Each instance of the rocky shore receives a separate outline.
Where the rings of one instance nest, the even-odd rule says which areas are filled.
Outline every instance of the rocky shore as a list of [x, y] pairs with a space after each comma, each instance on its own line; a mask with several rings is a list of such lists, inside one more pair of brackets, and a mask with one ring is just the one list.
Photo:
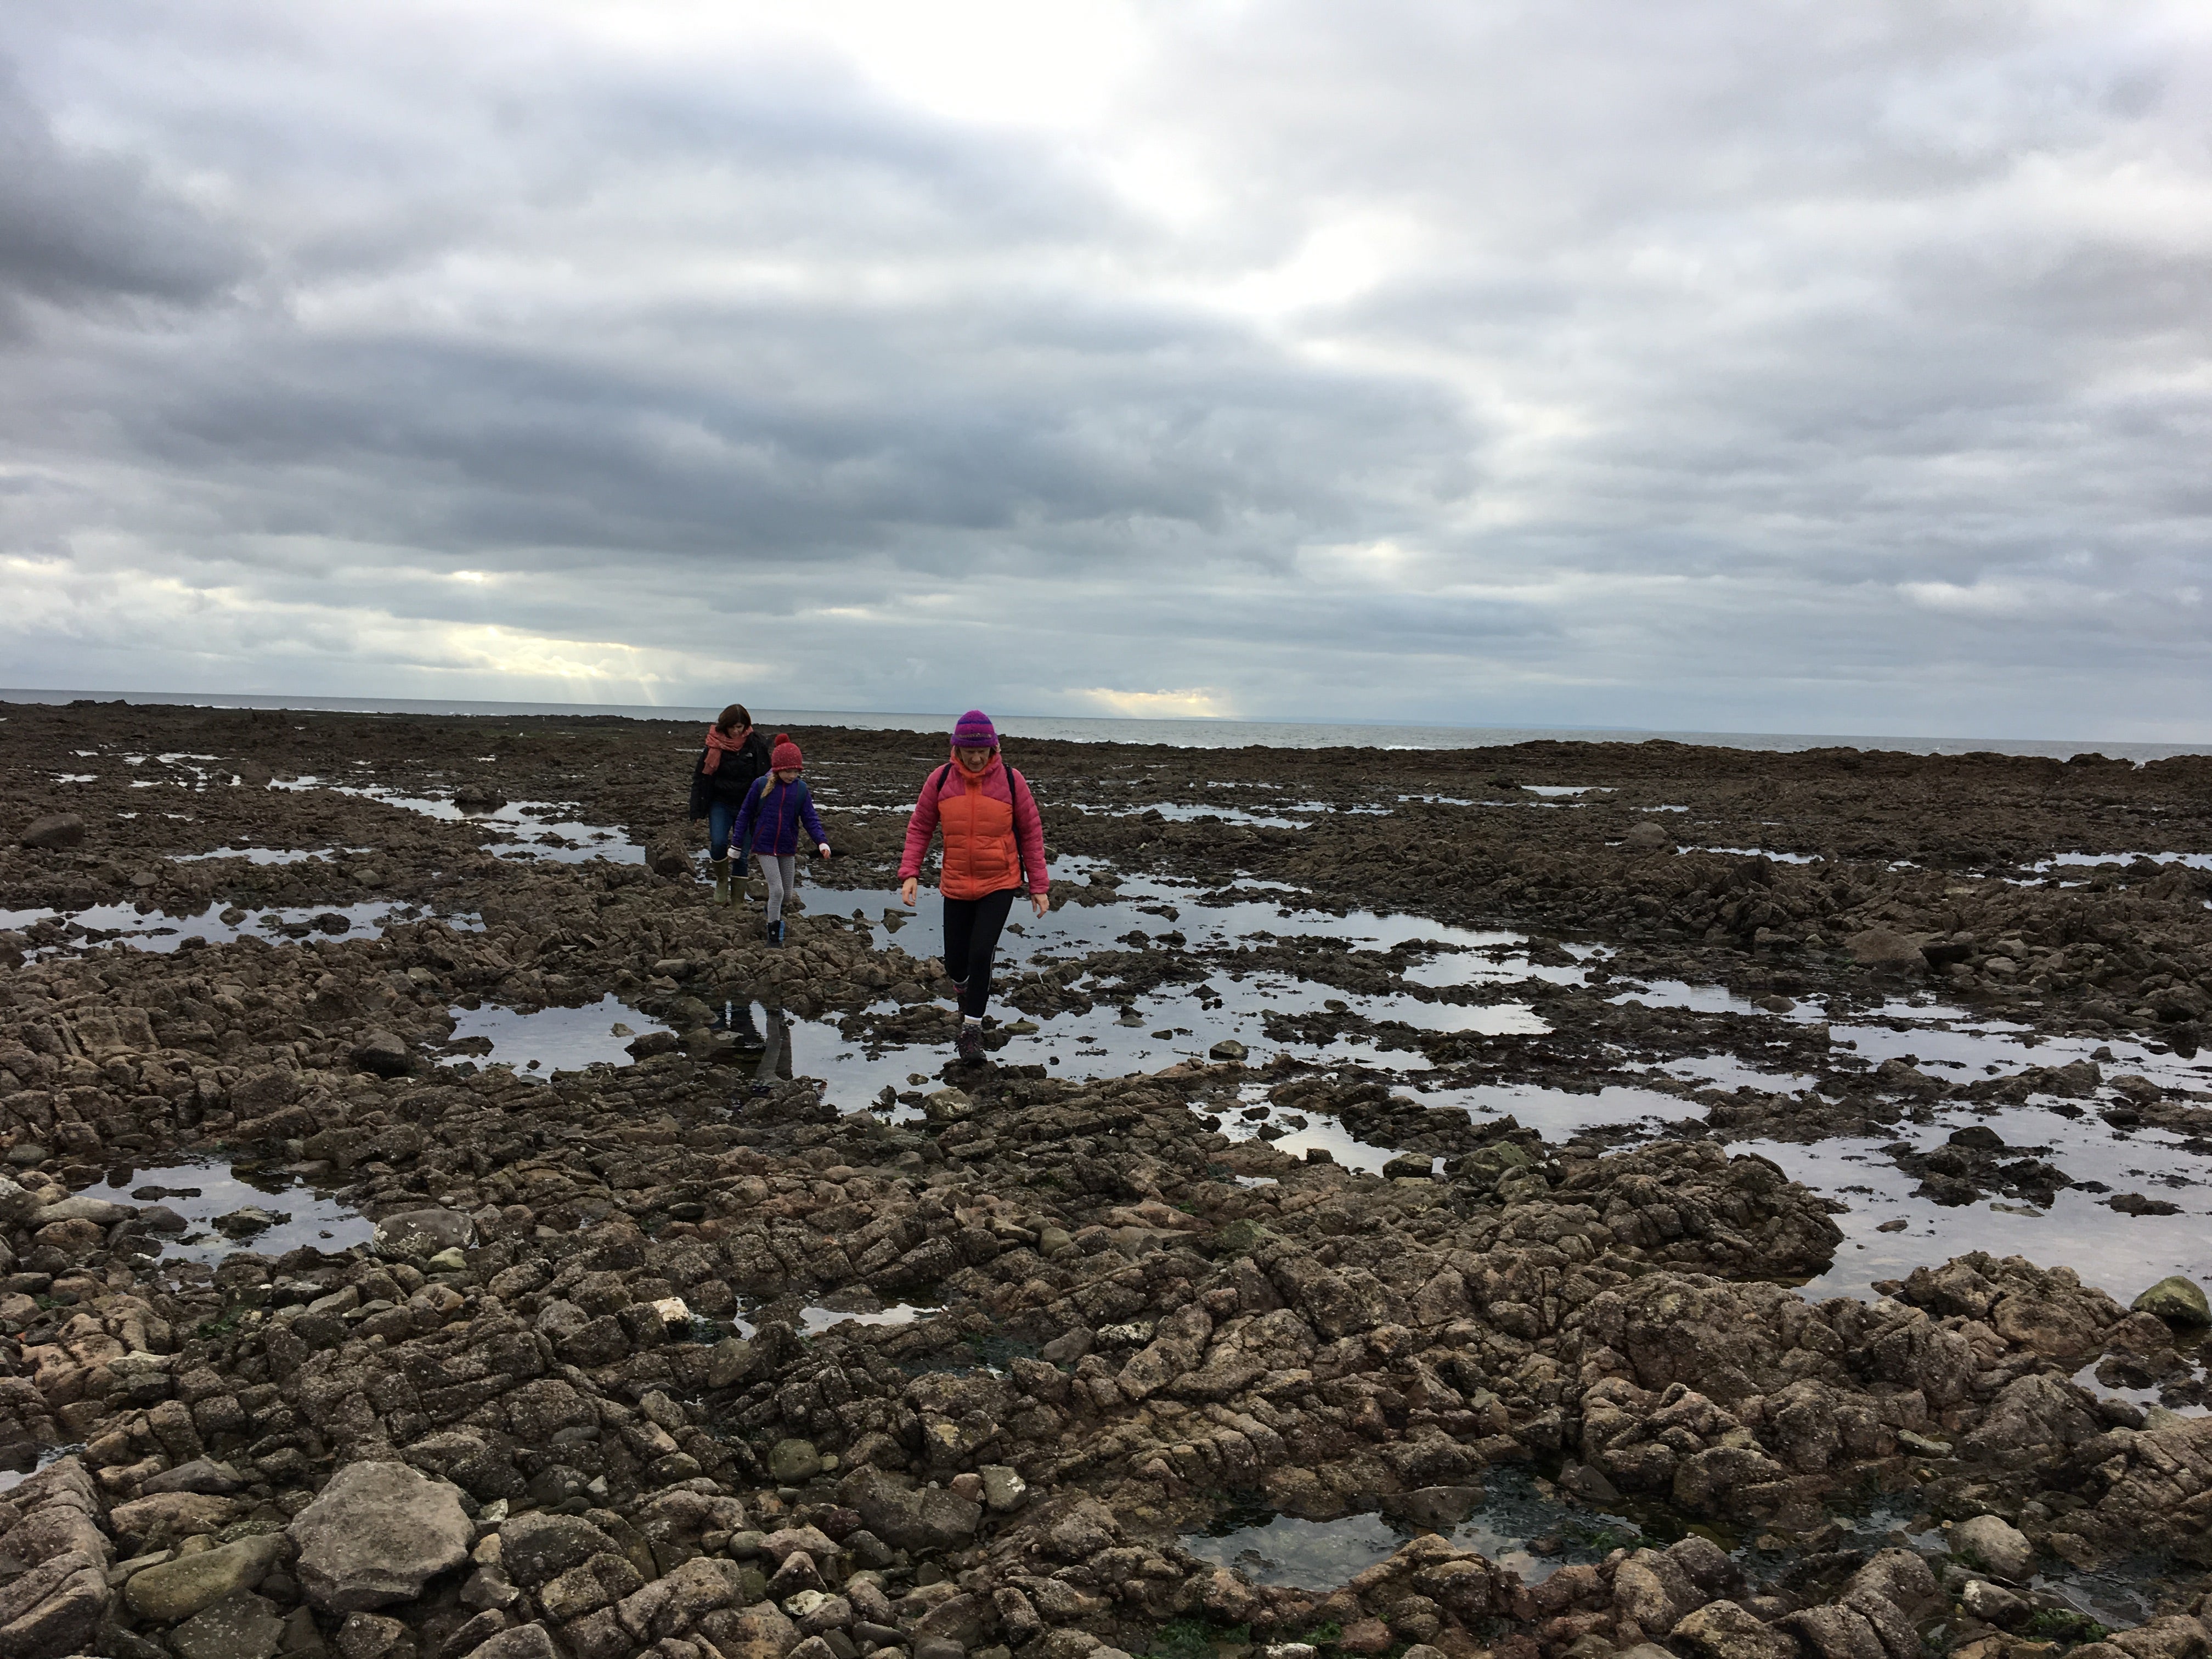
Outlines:
[[[889, 903], [906, 799], [943, 744], [924, 733], [802, 733], [834, 844], [779, 951], [751, 908], [712, 906], [682, 806], [696, 732], [657, 723], [9, 705], [0, 725], [0, 1658], [825, 1659], [1918, 1659], [1923, 1653], [2202, 1659], [2212, 1492], [2200, 1256], [2212, 1080], [2197, 1059], [2212, 988], [2212, 764], [1555, 744], [1425, 754], [1018, 745], [1046, 813], [1061, 908], [1014, 940], [986, 1064], [957, 1067], [933, 936]], [[1379, 1515], [1390, 1545], [1334, 1572], [1270, 1571], [1269, 1537]], [[499, 1035], [544, 1018], [596, 1024], [596, 1064], [505, 1062]], [[1972, 1247], [2044, 1231], [2099, 1256]], [[1850, 1149], [1847, 1181], [1789, 1173]], [[1537, 1520], [1499, 1541], [1502, 1492]], [[1845, 1287], [1856, 1252], [1895, 1267]]]

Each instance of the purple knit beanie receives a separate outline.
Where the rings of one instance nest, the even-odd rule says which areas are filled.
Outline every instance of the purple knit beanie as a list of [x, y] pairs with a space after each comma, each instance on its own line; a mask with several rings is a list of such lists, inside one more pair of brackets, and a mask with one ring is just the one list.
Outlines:
[[971, 709], [959, 718], [953, 730], [951, 743], [953, 747], [989, 749], [998, 747], [998, 738], [991, 720], [982, 711]]

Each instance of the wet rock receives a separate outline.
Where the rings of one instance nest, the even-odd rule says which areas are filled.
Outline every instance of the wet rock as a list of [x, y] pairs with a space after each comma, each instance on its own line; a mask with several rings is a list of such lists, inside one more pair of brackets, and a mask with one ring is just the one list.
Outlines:
[[2150, 1314], [2172, 1325], [2199, 1327], [2212, 1325], [2212, 1308], [2203, 1288], [2187, 1276], [2177, 1274], [2166, 1277], [2143, 1291], [2130, 1304], [2132, 1311]]
[[2008, 1580], [2025, 1583], [2031, 1574], [2035, 1556], [2034, 1547], [2024, 1534], [1999, 1517], [1983, 1514], [1960, 1523], [1950, 1532], [1950, 1550], [1963, 1559]]
[[289, 1531], [299, 1552], [297, 1575], [311, 1602], [325, 1611], [343, 1613], [369, 1609], [415, 1597], [428, 1578], [462, 1563], [474, 1538], [474, 1528], [462, 1506], [460, 1490], [447, 1482], [426, 1478], [403, 1463], [361, 1462], [341, 1468], [315, 1500], [294, 1518]]
[[48, 850], [65, 849], [81, 845], [84, 842], [87, 827], [85, 818], [74, 811], [42, 816], [34, 819], [19, 834], [18, 843], [27, 849]]
[[1245, 1045], [1233, 1039], [1224, 1038], [1215, 1042], [1208, 1049], [1208, 1058], [1218, 1061], [1241, 1062], [1248, 1058], [1249, 1051]]

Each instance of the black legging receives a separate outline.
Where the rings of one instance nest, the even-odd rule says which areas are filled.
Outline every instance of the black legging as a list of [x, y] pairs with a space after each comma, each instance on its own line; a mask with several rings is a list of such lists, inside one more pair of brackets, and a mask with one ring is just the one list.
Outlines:
[[943, 899], [945, 944], [944, 959], [948, 976], [963, 986], [960, 1008], [964, 1016], [981, 1018], [990, 991], [996, 945], [1018, 890], [1011, 888], [973, 900]]

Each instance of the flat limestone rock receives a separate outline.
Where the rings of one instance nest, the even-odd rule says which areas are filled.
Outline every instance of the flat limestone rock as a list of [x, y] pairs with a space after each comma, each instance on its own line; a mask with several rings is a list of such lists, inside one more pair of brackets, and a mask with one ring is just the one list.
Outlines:
[[365, 1610], [416, 1597], [428, 1578], [462, 1563], [474, 1538], [474, 1528], [462, 1506], [459, 1487], [425, 1477], [406, 1465], [392, 1462], [362, 1462], [344, 1467], [291, 1524], [289, 1532], [300, 1551], [296, 1574], [311, 1602], [324, 1611], [344, 1613]]

